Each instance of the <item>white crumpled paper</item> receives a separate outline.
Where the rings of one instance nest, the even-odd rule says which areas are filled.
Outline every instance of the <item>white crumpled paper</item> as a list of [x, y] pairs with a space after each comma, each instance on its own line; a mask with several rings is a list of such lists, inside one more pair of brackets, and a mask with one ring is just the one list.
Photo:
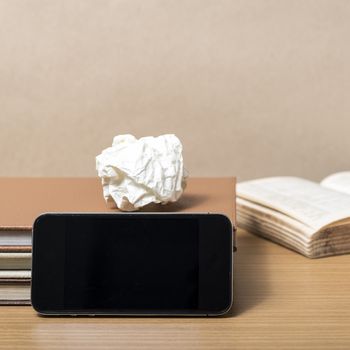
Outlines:
[[117, 207], [122, 210], [127, 211], [134, 211], [150, 203], [160, 203], [164, 204], [177, 201], [182, 194], [186, 185], [186, 179], [187, 175], [184, 168], [182, 152], [182, 145], [179, 139], [173, 133], [156, 137], [144, 137], [137, 139], [132, 135], [121, 135], [114, 137], [112, 146], [102, 151], [102, 153], [96, 157], [96, 168], [99, 176], [102, 180], [104, 198], [110, 207]]

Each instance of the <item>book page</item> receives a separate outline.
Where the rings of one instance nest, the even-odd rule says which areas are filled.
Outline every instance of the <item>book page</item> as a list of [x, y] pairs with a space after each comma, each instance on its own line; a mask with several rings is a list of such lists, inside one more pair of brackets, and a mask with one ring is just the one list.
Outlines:
[[322, 186], [341, 192], [345, 193], [350, 194], [350, 171], [346, 171], [348, 172], [341, 172], [333, 174], [327, 177], [321, 181], [321, 186]]
[[317, 230], [336, 221], [342, 220], [350, 217], [350, 196], [324, 187], [317, 183], [300, 178], [294, 177], [271, 177], [239, 183], [237, 186], [237, 196], [242, 198], [273, 209], [285, 214], [303, 223], [316, 230]]
[[[255, 220], [258, 220], [259, 224], [263, 221], [271, 223], [274, 227], [279, 227], [280, 233], [288, 231], [293, 232], [293, 238], [298, 239], [306, 243], [310, 241], [310, 239], [317, 231], [310, 227], [291, 217], [280, 212], [267, 207], [263, 206], [257, 204], [238, 197], [237, 200], [237, 214], [238, 218], [244, 214], [248, 215]], [[240, 223], [238, 220], [238, 226]]]

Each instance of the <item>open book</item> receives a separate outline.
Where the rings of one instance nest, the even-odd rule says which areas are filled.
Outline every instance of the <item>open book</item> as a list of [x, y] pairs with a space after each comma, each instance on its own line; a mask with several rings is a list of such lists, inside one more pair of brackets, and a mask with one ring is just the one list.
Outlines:
[[346, 253], [350, 253], [350, 172], [341, 172], [329, 176], [319, 183], [295, 177], [274, 177], [242, 182], [237, 185], [237, 206], [238, 226], [283, 245], [311, 258], [315, 258]]

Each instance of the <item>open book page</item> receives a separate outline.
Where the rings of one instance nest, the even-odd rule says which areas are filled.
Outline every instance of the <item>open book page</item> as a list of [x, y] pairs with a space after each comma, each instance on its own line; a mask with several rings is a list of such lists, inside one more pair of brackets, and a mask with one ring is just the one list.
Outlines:
[[350, 217], [350, 196], [324, 187], [314, 182], [295, 177], [273, 177], [239, 183], [237, 186], [237, 196], [242, 198], [273, 209], [283, 213], [317, 230], [336, 221], [348, 218]]
[[341, 172], [333, 174], [327, 177], [321, 181], [321, 185], [328, 188], [341, 192], [345, 193], [350, 194], [350, 171], [346, 172]]
[[312, 228], [280, 212], [254, 203], [238, 197], [237, 200], [237, 212], [238, 218], [249, 218], [249, 222], [257, 226], [262, 226], [260, 231], [264, 231], [264, 227], [269, 223], [279, 230], [279, 236], [283, 231], [283, 235], [287, 236], [290, 234], [295, 240], [299, 240], [306, 243], [310, 242], [311, 237], [317, 232]]

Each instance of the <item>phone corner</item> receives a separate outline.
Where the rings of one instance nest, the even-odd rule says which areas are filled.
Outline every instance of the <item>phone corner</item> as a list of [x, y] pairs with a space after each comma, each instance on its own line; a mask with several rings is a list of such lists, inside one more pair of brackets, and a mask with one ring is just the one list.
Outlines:
[[215, 314], [209, 315], [207, 316], [223, 317], [227, 317], [232, 316], [232, 313], [234, 305], [233, 300], [231, 300], [230, 304], [228, 306], [221, 310], [215, 313]]
[[33, 232], [39, 223], [41, 221], [46, 218], [46, 217], [50, 215], [50, 213], [45, 213], [47, 212], [43, 213], [42, 213], [37, 216], [34, 221], [32, 226]]
[[42, 315], [43, 315], [43, 314], [42, 310], [38, 306], [33, 298], [34, 297], [31, 297], [30, 302], [30, 304], [33, 309], [37, 314]]

